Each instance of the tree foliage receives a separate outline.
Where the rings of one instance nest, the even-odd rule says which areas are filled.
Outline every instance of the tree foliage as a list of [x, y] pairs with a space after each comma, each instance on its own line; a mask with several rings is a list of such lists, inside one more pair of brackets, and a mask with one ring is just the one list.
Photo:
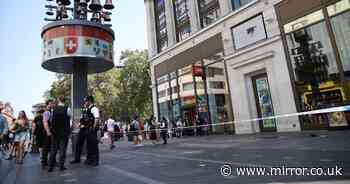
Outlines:
[[[124, 50], [121, 54], [120, 60], [124, 63], [124, 67], [120, 69], [113, 69], [104, 73], [89, 75], [88, 78], [88, 92], [95, 97], [96, 104], [102, 112], [102, 118], [107, 118], [111, 117], [116, 119], [120, 119], [127, 122], [131, 116], [136, 113], [137, 114], [144, 118], [150, 116], [152, 106], [151, 95], [152, 95], [150, 87], [151, 83], [150, 76], [150, 69], [146, 50], [138, 51], [140, 50]], [[44, 94], [45, 98], [56, 98], [62, 94], [68, 98], [70, 97], [71, 83], [71, 75], [61, 75], [61, 74], [57, 76], [57, 80], [53, 82], [50, 89]]]

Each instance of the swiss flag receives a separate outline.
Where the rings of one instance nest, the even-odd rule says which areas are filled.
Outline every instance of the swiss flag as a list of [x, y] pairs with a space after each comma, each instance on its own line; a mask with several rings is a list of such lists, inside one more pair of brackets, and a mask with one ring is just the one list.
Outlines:
[[76, 37], [68, 37], [64, 39], [64, 44], [65, 52], [68, 54], [73, 54], [77, 51], [78, 45], [78, 38]]

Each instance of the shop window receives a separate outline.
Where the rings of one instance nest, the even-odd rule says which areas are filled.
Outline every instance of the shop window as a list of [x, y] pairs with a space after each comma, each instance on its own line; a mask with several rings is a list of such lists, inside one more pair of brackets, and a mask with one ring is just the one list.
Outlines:
[[191, 83], [187, 83], [183, 84], [183, 91], [189, 91], [194, 89], [194, 85], [191, 81]]
[[168, 81], [169, 80], [169, 76], [168, 75], [164, 75], [164, 76], [158, 78], [157, 80], [157, 84], [159, 85], [164, 83]]
[[170, 96], [171, 94], [171, 88], [168, 88], [167, 91], [167, 95]]
[[[344, 88], [340, 79], [340, 72], [335, 58], [335, 54], [330, 41], [330, 35], [327, 30], [326, 23], [321, 10], [298, 19], [284, 26], [285, 32], [287, 33], [286, 37], [291, 63], [293, 67], [297, 97], [297, 104], [300, 111], [306, 111], [344, 105], [346, 98]], [[345, 117], [342, 111], [338, 113], [330, 113], [306, 116], [300, 116], [303, 129], [322, 129], [334, 126], [346, 125]], [[345, 24], [340, 16], [335, 16], [331, 19], [332, 25], [335, 29], [336, 39], [338, 42], [338, 47], [342, 49], [341, 43], [348, 44], [343, 40], [348, 38], [342, 36], [341, 32], [347, 29]], [[343, 65], [346, 66], [346, 62], [343, 61]], [[344, 58], [349, 57], [345, 55]]]
[[[209, 108], [209, 112], [211, 119], [212, 123], [216, 124], [219, 123], [228, 122], [233, 120], [232, 110], [230, 105], [230, 101], [226, 78], [225, 73], [225, 66], [224, 62], [216, 62], [209, 65], [205, 66], [206, 75], [206, 79], [211, 78], [218, 76], [223, 76], [214, 81], [208, 80], [206, 81], [207, 85], [207, 92]], [[232, 133], [234, 129], [232, 125], [225, 125], [221, 126], [212, 126], [214, 132], [221, 132]], [[219, 88], [222, 90], [215, 90]]]
[[169, 105], [170, 101], [166, 101], [166, 102], [159, 103], [159, 108], [160, 118], [161, 118], [165, 117], [168, 121], [170, 118], [170, 108], [169, 110], [170, 104]]
[[197, 89], [204, 89], [204, 82], [202, 81], [200, 81], [196, 83], [197, 87]]
[[173, 0], [174, 11], [175, 17], [176, 34], [177, 40], [178, 42], [183, 40], [190, 36], [191, 32], [189, 14], [188, 15], [189, 10], [188, 5], [188, 0]]
[[200, 18], [200, 23], [203, 28], [211, 24], [217, 20], [221, 15], [220, 8], [218, 0], [199, 0], [198, 2], [199, 6]]
[[253, 0], [231, 0], [232, 6], [234, 11], [235, 10], [240, 8], [240, 7], [245, 5], [252, 1]]
[[220, 81], [211, 81], [213, 82], [209, 82], [209, 88], [216, 89], [225, 89], [225, 85], [224, 82]]
[[157, 42], [158, 52], [160, 52], [164, 50], [164, 49], [168, 47], [168, 40], [166, 19], [165, 12], [165, 0], [155, 0], [155, 8], [156, 30]]
[[220, 68], [210, 67], [208, 69], [208, 77], [215, 77], [217, 75], [219, 76], [223, 76], [224, 74], [224, 69]]
[[172, 87], [172, 93], [175, 94], [173, 93], [178, 93], [178, 87], [176, 86], [174, 87]]
[[284, 27], [284, 31], [286, 34], [297, 30], [304, 27], [311, 25], [315, 23], [323, 20], [324, 18], [324, 14], [323, 16], [322, 10], [320, 10], [315, 12], [300, 18], [289, 23], [283, 26]]
[[163, 91], [159, 91], [158, 94], [159, 98], [162, 98], [168, 96], [166, 94], [166, 90], [161, 90]]
[[[350, 3], [348, 0], [344, 0], [328, 7], [327, 8], [328, 12], [331, 17], [331, 24], [334, 31], [336, 41], [342, 64], [344, 70], [345, 76], [347, 80], [350, 80]], [[348, 89], [350, 86], [350, 84], [348, 84]]]

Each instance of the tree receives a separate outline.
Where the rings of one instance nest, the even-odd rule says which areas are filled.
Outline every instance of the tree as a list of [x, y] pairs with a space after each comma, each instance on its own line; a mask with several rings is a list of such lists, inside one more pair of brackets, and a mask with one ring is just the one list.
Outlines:
[[71, 75], [65, 74], [56, 74], [56, 76], [57, 80], [52, 83], [51, 88], [44, 93], [44, 98], [47, 99], [56, 99], [60, 96], [64, 96], [67, 98], [65, 99], [70, 99], [71, 83]]
[[[136, 113], [142, 118], [148, 117], [151, 113], [152, 104], [151, 95], [152, 95], [150, 87], [151, 83], [150, 76], [150, 69], [146, 50], [138, 51], [140, 50], [124, 50], [121, 54], [120, 60], [124, 62], [124, 67], [121, 69], [113, 69], [104, 73], [89, 75], [88, 78], [88, 88], [89, 94], [92, 94], [95, 98], [96, 104], [102, 112], [102, 118], [105, 119], [109, 117], [118, 118], [124, 121], [128, 121], [133, 114]], [[45, 99], [52, 98], [56, 98], [59, 96], [63, 95], [68, 98], [70, 97], [71, 85], [71, 75], [65, 75], [59, 74], [56, 81], [54, 81], [49, 90], [44, 95]]]

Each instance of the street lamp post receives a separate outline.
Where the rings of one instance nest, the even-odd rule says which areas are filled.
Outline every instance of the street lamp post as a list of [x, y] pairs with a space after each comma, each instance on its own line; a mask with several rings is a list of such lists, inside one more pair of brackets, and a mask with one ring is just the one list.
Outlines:
[[[46, 0], [50, 3], [44, 7], [47, 8], [46, 14], [50, 17], [43, 19], [50, 22], [42, 28], [41, 36], [43, 41], [42, 62], [42, 67], [47, 70], [59, 73], [72, 74], [72, 83], [71, 100], [73, 125], [76, 125], [80, 118], [80, 109], [83, 103], [84, 96], [87, 96], [88, 87], [87, 76], [88, 74], [104, 72], [114, 67], [114, 54], [113, 50], [114, 32], [111, 28], [110, 22], [111, 10], [115, 8], [111, 0], [107, 0], [103, 6], [99, 0], [72, 0], [74, 5], [71, 5], [71, 0]], [[79, 127], [73, 126], [77, 132]]]

